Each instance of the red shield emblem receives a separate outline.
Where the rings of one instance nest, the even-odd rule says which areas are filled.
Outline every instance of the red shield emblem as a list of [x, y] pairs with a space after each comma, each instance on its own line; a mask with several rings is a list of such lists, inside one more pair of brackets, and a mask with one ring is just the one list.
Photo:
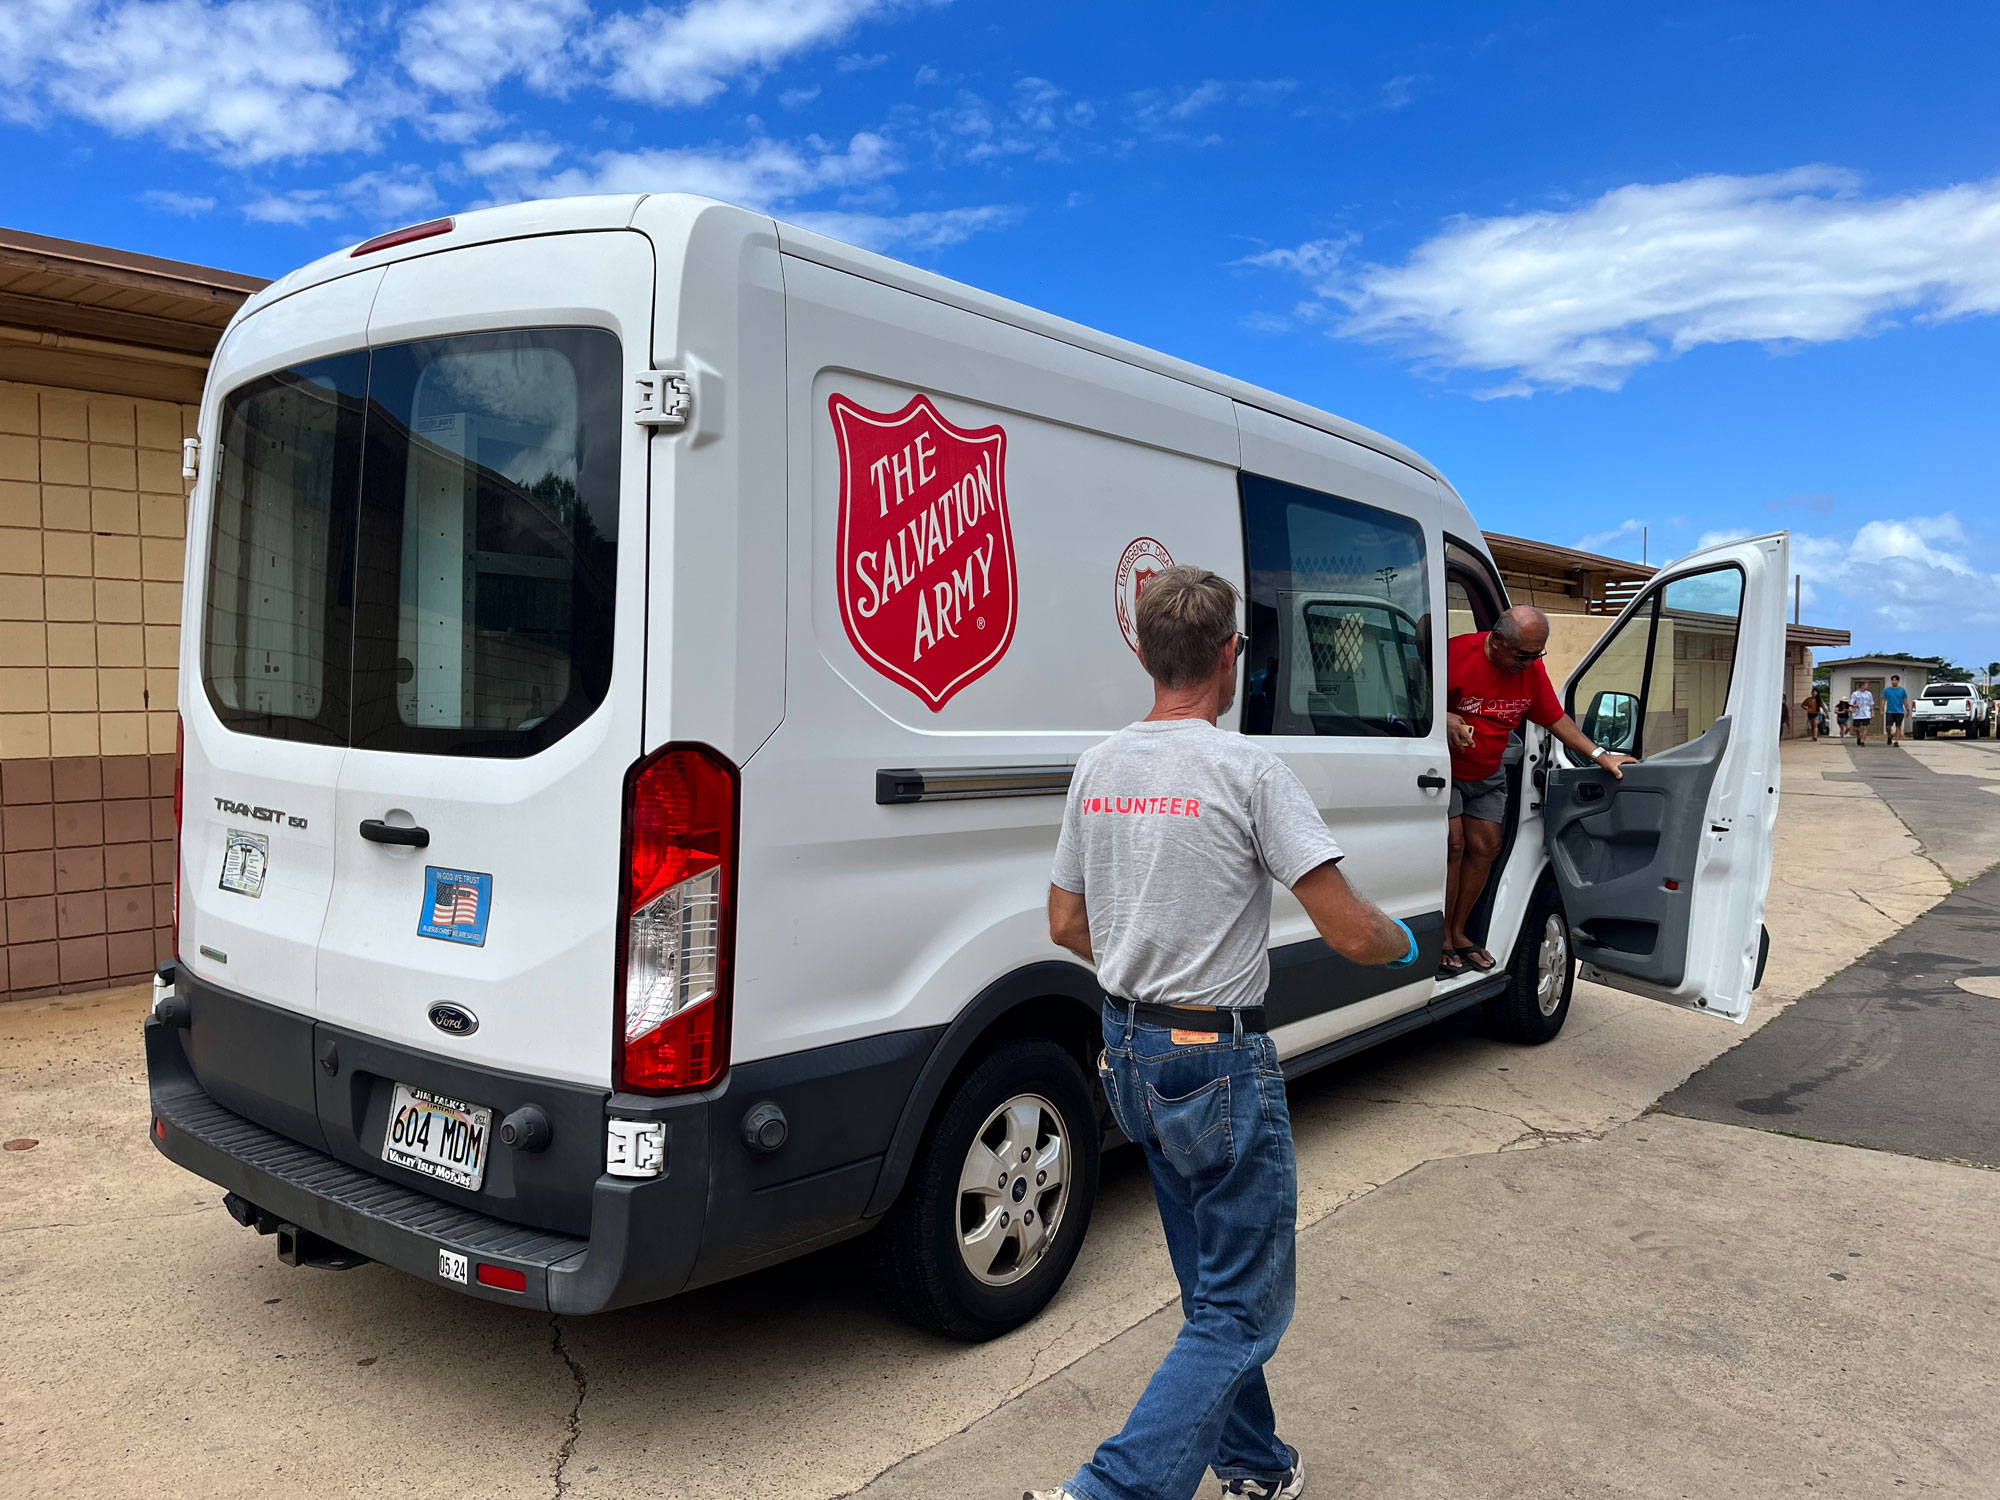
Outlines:
[[873, 412], [836, 393], [829, 400], [840, 464], [838, 596], [843, 624], [854, 647], [877, 671], [915, 692], [934, 713], [999, 662], [1012, 642], [1017, 616], [1016, 574], [1005, 490], [1005, 432], [999, 425], [973, 432], [955, 427], [921, 393], [895, 414]]

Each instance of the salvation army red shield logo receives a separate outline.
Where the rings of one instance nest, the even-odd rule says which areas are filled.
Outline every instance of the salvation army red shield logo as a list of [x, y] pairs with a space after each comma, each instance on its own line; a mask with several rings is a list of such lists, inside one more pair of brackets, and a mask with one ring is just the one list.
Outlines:
[[1006, 438], [1002, 426], [969, 431], [952, 425], [922, 393], [894, 414], [874, 412], [837, 393], [829, 399], [840, 467], [838, 597], [843, 623], [854, 648], [881, 674], [911, 689], [934, 713], [999, 662], [1012, 642], [1017, 618], [1017, 581], [1005, 487]]

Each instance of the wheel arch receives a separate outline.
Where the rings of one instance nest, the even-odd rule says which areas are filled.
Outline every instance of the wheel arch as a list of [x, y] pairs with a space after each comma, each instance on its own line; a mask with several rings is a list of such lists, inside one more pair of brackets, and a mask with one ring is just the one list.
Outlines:
[[920, 1072], [895, 1127], [872, 1195], [863, 1216], [874, 1219], [887, 1211], [901, 1193], [926, 1131], [953, 1084], [996, 1044], [1025, 1036], [1042, 1036], [1060, 1043], [1075, 1056], [1087, 1079], [1094, 1079], [1090, 1050], [1099, 1035], [1102, 993], [1094, 973], [1078, 964], [1055, 960], [1034, 963], [1006, 974], [983, 989], [946, 1028]]

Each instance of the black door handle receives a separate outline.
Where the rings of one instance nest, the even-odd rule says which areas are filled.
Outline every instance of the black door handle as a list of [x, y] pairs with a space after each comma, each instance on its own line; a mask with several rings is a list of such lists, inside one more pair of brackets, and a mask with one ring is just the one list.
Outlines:
[[1420, 789], [1431, 790], [1441, 790], [1448, 786], [1448, 782], [1446, 778], [1430, 773], [1425, 773], [1417, 776], [1417, 784]]
[[1600, 800], [1605, 796], [1606, 788], [1603, 783], [1593, 782], [1586, 782], [1577, 787], [1577, 796], [1579, 801], [1591, 801]]
[[428, 830], [420, 826], [402, 827], [390, 825], [379, 819], [366, 819], [359, 824], [359, 832], [363, 838], [376, 843], [422, 848], [427, 847], [430, 841]]

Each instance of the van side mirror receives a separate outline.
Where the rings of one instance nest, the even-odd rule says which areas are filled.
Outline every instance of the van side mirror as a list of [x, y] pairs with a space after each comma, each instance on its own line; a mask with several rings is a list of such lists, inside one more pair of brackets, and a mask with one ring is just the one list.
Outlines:
[[1619, 753], [1631, 754], [1636, 744], [1638, 724], [1638, 698], [1634, 695], [1620, 691], [1602, 690], [1595, 694], [1586, 712], [1581, 726], [1585, 735], [1605, 749]]

